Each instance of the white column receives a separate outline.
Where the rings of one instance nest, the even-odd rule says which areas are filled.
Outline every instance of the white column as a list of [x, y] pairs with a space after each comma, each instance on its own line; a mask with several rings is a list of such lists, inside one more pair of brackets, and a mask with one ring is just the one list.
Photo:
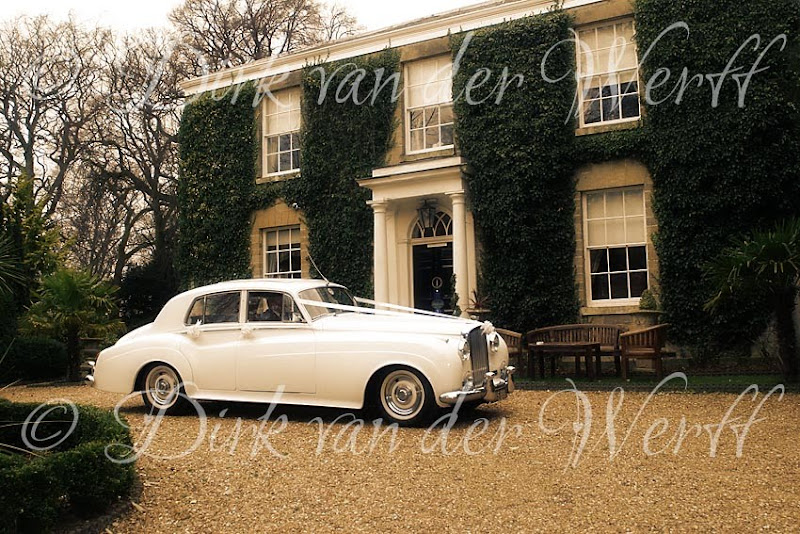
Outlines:
[[466, 316], [466, 309], [469, 305], [468, 250], [466, 232], [466, 216], [465, 195], [463, 191], [448, 193], [452, 201], [453, 215], [453, 251], [454, 273], [456, 277], [456, 291], [459, 297], [458, 305], [462, 311], [462, 315]]
[[389, 297], [388, 278], [387, 243], [386, 216], [387, 203], [373, 201], [369, 203], [374, 211], [374, 288], [375, 292], [374, 299], [380, 302], [387, 302]]

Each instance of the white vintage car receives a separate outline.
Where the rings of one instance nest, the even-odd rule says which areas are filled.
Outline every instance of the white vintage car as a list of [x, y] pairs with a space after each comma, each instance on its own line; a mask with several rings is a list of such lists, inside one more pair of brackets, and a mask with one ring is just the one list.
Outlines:
[[123, 394], [141, 391], [145, 404], [152, 409], [171, 411], [186, 408], [187, 399], [308, 405], [354, 409], [375, 406], [388, 421], [409, 424], [417, 423], [436, 407], [499, 401], [514, 390], [513, 367], [509, 366], [507, 345], [490, 324], [433, 314], [353, 298], [345, 287], [319, 280], [276, 280], [258, 279], [227, 282], [187, 291], [168, 302], [153, 323], [133, 331], [100, 353], [87, 379], [101, 390]]

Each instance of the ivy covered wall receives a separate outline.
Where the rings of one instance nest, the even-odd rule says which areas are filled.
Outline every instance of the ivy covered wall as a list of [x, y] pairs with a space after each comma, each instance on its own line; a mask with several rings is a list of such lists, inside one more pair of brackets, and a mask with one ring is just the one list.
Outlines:
[[[798, 107], [800, 76], [800, 4], [793, 0], [717, 0], [708, 3], [691, 0], [637, 0], [635, 19], [640, 57], [653, 45], [642, 69], [642, 81], [654, 80], [644, 119], [646, 140], [643, 157], [654, 179], [655, 208], [660, 227], [656, 243], [660, 264], [664, 320], [673, 324], [673, 336], [677, 342], [695, 346], [747, 342], [762, 332], [769, 315], [760, 302], [742, 302], [728, 309], [724, 315], [712, 319], [702, 308], [712, 293], [702, 276], [703, 266], [736, 236], [800, 212], [800, 118]], [[681, 100], [679, 78], [685, 68], [689, 78], [702, 75], [702, 86], [690, 81]], [[690, 33], [678, 28], [655, 43], [660, 34], [675, 22], [685, 22]], [[661, 87], [656, 85], [659, 69], [669, 69], [671, 76]], [[768, 70], [754, 74], [749, 82], [742, 76], [755, 67]], [[770, 41], [785, 33], [788, 40], [777, 42], [765, 53]], [[722, 76], [731, 60], [734, 71]], [[716, 101], [712, 81], [719, 87]]]
[[392, 85], [374, 92], [374, 87], [399, 70], [399, 56], [396, 51], [386, 51], [378, 54], [348, 60], [344, 62], [309, 66], [304, 70], [303, 83], [301, 148], [302, 166], [301, 176], [287, 184], [287, 196], [299, 205], [308, 228], [310, 252], [320, 270], [329, 279], [345, 285], [358, 295], [372, 295], [373, 247], [373, 214], [367, 203], [371, 198], [369, 190], [359, 186], [356, 180], [371, 176], [372, 170], [383, 165], [390, 145], [395, 124], [396, 103], [392, 98]]
[[254, 114], [255, 87], [250, 84], [232, 89], [224, 94], [201, 96], [186, 106], [183, 113], [179, 133], [180, 159], [180, 178], [178, 190], [179, 216], [179, 242], [177, 264], [184, 287], [192, 287], [225, 280], [250, 277], [249, 233], [251, 212], [257, 200], [255, 178], [255, 165], [257, 156]]
[[[453, 84], [458, 145], [470, 168], [466, 180], [477, 233], [483, 252], [480, 262], [483, 289], [488, 295], [495, 324], [524, 331], [537, 326], [574, 322], [578, 308], [574, 275], [574, 192], [572, 150], [575, 134], [573, 121], [564, 121], [569, 116], [575, 89], [574, 80], [568, 77], [558, 83], [545, 82], [540, 72], [541, 60], [554, 44], [570, 38], [571, 18], [561, 12], [523, 19], [477, 31], [462, 57]], [[574, 46], [561, 46], [552, 51], [547, 61], [554, 72], [563, 73], [574, 69]], [[524, 75], [524, 85], [511, 84], [498, 105], [496, 84], [505, 67], [511, 73]], [[488, 69], [495, 76], [490, 82], [467, 91], [467, 87], [481, 69]], [[465, 36], [461, 33], [452, 40], [453, 57], [457, 58]]]

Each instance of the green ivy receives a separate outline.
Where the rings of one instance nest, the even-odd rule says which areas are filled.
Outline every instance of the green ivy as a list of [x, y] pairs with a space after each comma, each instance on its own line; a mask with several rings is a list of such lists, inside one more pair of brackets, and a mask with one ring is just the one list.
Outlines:
[[[729, 308], [723, 316], [713, 318], [702, 309], [713, 290], [702, 276], [703, 266], [723, 249], [733, 237], [800, 212], [800, 146], [798, 102], [800, 27], [800, 4], [793, 0], [721, 0], [703, 3], [692, 0], [638, 0], [636, 7], [637, 44], [641, 55], [665, 28], [680, 20], [689, 25], [690, 35], [681, 30], [670, 33], [655, 46], [643, 66], [642, 79], [646, 82], [661, 68], [669, 68], [673, 74], [668, 83], [652, 92], [651, 99], [667, 101], [646, 108], [644, 133], [647, 149], [641, 154], [654, 179], [654, 208], [660, 226], [656, 244], [660, 265], [661, 292], [666, 321], [672, 323], [674, 340], [689, 345], [717, 343], [746, 343], [762, 332], [770, 313], [760, 302], [743, 302]], [[743, 109], [738, 106], [738, 83], [729, 74], [722, 84], [717, 108], [712, 107], [712, 90], [707, 78], [701, 87], [689, 86], [682, 102], [676, 103], [676, 94], [667, 99], [684, 67], [690, 75], [721, 73], [741, 45], [756, 32], [763, 40], [756, 51], [754, 42], [747, 45], [734, 66], [749, 70], [768, 43], [782, 32], [789, 36], [785, 52], [778, 46], [768, 53], [760, 66], [770, 69], [752, 77]]]
[[[578, 304], [574, 275], [574, 163], [572, 158], [576, 127], [568, 118], [574, 94], [574, 80], [568, 77], [558, 83], [545, 83], [540, 72], [542, 58], [554, 44], [570, 37], [571, 19], [561, 11], [498, 25], [477, 31], [462, 58], [454, 80], [456, 131], [460, 150], [471, 165], [466, 177], [471, 210], [475, 217], [477, 235], [482, 245], [481, 272], [492, 310], [492, 320], [507, 327], [524, 331], [537, 326], [572, 322], [576, 319]], [[494, 89], [498, 78], [469, 92], [473, 102], [487, 101], [473, 106], [466, 99], [465, 88], [480, 69], [488, 68], [496, 76], [507, 67], [510, 73], [525, 75], [522, 87], [511, 84], [500, 103], [488, 97]], [[564, 73], [574, 70], [574, 46], [560, 46], [550, 53], [547, 63], [552, 72]], [[453, 56], [457, 57], [465, 36], [461, 33], [452, 39]]]
[[184, 286], [191, 287], [231, 279], [251, 277], [249, 241], [252, 211], [257, 202], [266, 200], [258, 195], [255, 182], [257, 150], [255, 140], [254, 106], [256, 91], [252, 83], [234, 88], [222, 95], [203, 95], [187, 105], [183, 113], [179, 132], [180, 154], [180, 180], [178, 189], [179, 217], [179, 248], [177, 264]]
[[[326, 277], [347, 286], [356, 293], [365, 295], [372, 294], [373, 246], [373, 216], [367, 202], [371, 197], [370, 191], [357, 185], [356, 179], [369, 177], [373, 169], [384, 164], [396, 124], [394, 116], [396, 107], [391, 85], [370, 96], [381, 72], [383, 80], [399, 70], [399, 54], [390, 50], [379, 54], [352, 59], [345, 62], [308, 66], [303, 72], [302, 127], [301, 141], [302, 169], [301, 176], [287, 184], [286, 198], [298, 204], [303, 212], [309, 233], [311, 254], [319, 268]], [[359, 102], [368, 99], [366, 103], [357, 106], [352, 97], [343, 102], [336, 100], [337, 93], [342, 97], [352, 91]], [[363, 69], [360, 81], [354, 86], [356, 69]], [[321, 93], [327, 81], [327, 93]]]

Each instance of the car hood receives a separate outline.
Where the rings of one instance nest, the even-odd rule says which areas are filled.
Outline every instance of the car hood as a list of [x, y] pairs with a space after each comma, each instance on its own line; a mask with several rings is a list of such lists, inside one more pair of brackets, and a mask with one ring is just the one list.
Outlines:
[[457, 336], [483, 324], [476, 321], [456, 318], [442, 318], [407, 314], [385, 315], [377, 315], [346, 312], [319, 318], [316, 322], [320, 328], [329, 331], [358, 331], [402, 333], [420, 333], [451, 336]]

